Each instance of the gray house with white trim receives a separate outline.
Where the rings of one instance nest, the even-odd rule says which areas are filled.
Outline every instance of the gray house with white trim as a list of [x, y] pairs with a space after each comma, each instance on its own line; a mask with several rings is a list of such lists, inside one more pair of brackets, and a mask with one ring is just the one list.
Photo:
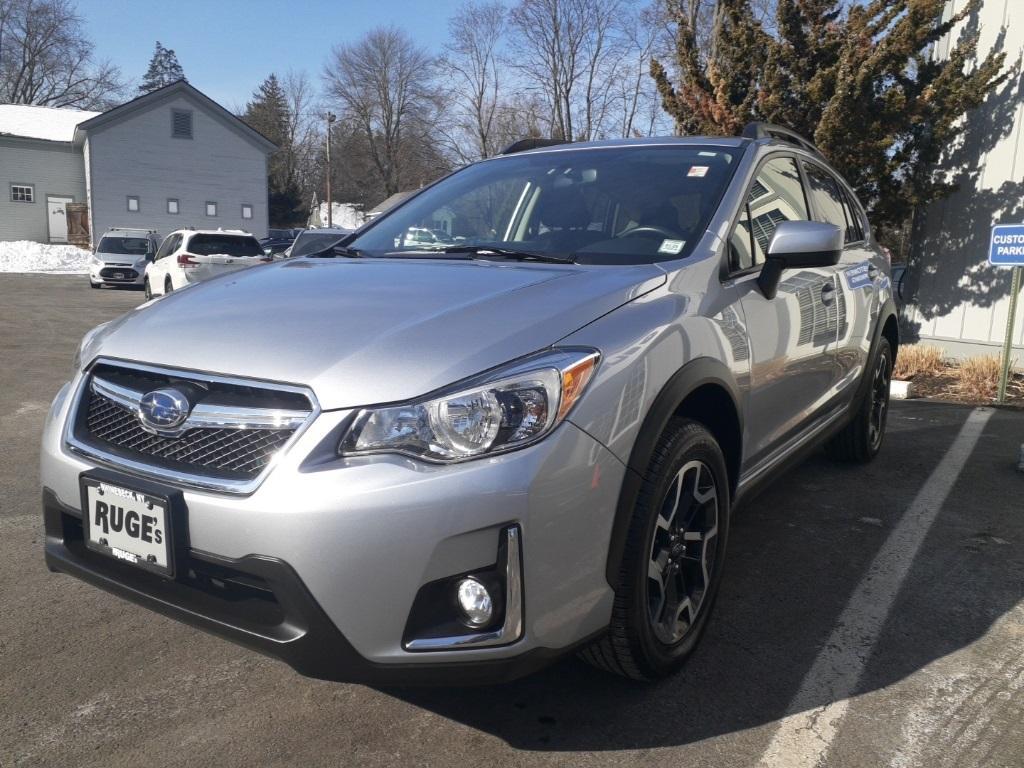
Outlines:
[[241, 229], [263, 237], [268, 229], [267, 159], [277, 146], [183, 80], [101, 113], [16, 105], [0, 105], [0, 240], [68, 241], [64, 205], [69, 202], [86, 203], [93, 243], [110, 227], [150, 228], [162, 235], [183, 227]]
[[[951, 358], [1000, 353], [1006, 332], [1010, 299], [1011, 269], [988, 266], [987, 257], [991, 229], [995, 224], [1024, 223], [1024, 75], [1018, 67], [1024, 59], [1024, 15], [1021, 0], [983, 0], [980, 6], [935, 46], [934, 57], [946, 59], [952, 46], [961, 38], [977, 36], [979, 58], [994, 49], [1006, 53], [1007, 80], [985, 99], [985, 103], [965, 117], [963, 137], [947, 149], [940, 165], [947, 178], [960, 186], [952, 195], [922, 208], [916, 217], [912, 250], [904, 292], [907, 302], [903, 312], [904, 335], [943, 348]], [[1017, 367], [1024, 365], [1024, 312], [1019, 309], [1011, 335]], [[947, 0], [946, 19], [967, 7], [968, 0]]]

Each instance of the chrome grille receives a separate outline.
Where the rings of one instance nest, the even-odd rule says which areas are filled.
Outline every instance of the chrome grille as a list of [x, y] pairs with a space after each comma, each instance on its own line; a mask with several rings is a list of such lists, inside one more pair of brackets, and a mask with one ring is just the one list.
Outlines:
[[198, 428], [189, 429], [177, 437], [166, 437], [144, 431], [134, 412], [95, 392], [91, 392], [87, 417], [88, 431], [94, 438], [127, 451], [210, 472], [241, 479], [250, 479], [259, 475], [280, 448], [284, 446], [295, 430], [232, 429]]
[[[69, 447], [111, 465], [172, 480], [182, 484], [233, 493], [246, 493], [255, 489], [275, 457], [312, 419], [318, 411], [313, 393], [298, 387], [233, 379], [204, 374], [191, 374], [129, 363], [99, 361], [94, 365], [80, 388], [76, 409], [67, 435]], [[183, 424], [172, 429], [158, 427], [141, 416], [147, 412], [145, 394], [170, 387], [186, 393], [190, 410]]]

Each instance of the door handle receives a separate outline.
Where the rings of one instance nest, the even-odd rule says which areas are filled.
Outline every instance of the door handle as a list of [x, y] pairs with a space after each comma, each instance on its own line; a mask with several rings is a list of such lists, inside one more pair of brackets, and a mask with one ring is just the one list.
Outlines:
[[821, 300], [824, 305], [829, 306], [835, 301], [835, 286], [831, 283], [826, 283], [821, 290]]

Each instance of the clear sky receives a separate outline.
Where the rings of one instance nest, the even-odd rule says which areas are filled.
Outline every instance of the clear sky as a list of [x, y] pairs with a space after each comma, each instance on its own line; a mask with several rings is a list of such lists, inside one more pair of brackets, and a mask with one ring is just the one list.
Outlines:
[[170, 3], [153, 0], [78, 0], [78, 9], [86, 24], [86, 32], [95, 44], [97, 58], [113, 60], [125, 77], [138, 83], [144, 73], [157, 40], [175, 51], [190, 83], [227, 108], [242, 107], [256, 87], [270, 72], [283, 73], [289, 69], [307, 70], [317, 86], [327, 57], [333, 45], [356, 40], [372, 27], [393, 23], [403, 28], [425, 47], [438, 52], [447, 39], [447, 19], [459, 4], [459, 0], [291, 0], [176, 0]]

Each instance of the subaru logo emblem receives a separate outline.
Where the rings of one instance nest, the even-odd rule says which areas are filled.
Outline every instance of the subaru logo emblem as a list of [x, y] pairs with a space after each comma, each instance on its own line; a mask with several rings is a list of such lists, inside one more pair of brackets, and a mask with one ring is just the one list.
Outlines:
[[143, 396], [139, 404], [139, 410], [138, 417], [144, 428], [156, 431], [172, 431], [183, 424], [188, 417], [191, 409], [191, 405], [186, 395], [177, 389], [171, 388], [165, 388], [149, 392]]

